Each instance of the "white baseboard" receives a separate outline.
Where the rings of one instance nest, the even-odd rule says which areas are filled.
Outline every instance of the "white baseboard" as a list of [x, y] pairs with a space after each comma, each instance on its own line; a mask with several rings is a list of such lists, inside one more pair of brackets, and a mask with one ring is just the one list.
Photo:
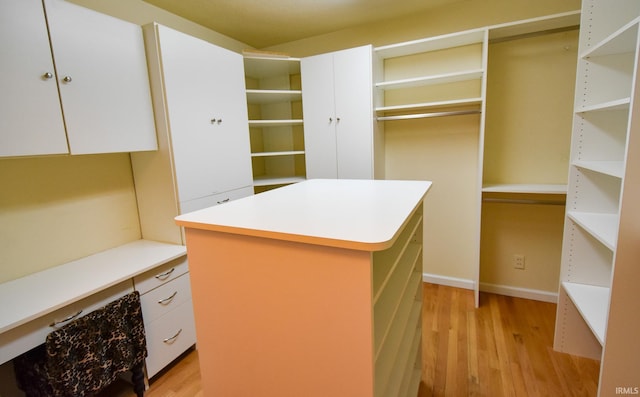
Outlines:
[[425, 282], [452, 287], [473, 290], [475, 285], [473, 280], [464, 279], [444, 276], [438, 275], [433, 274], [423, 273], [423, 282]]
[[[515, 297], [516, 297], [554, 303], [557, 303], [558, 298], [558, 294], [553, 292], [504, 285], [500, 285], [485, 283], [480, 283], [480, 291]], [[473, 290], [475, 284], [473, 280], [450, 277], [432, 274], [423, 273], [423, 282], [425, 282], [452, 287]]]
[[558, 299], [558, 293], [541, 290], [530, 289], [518, 287], [485, 283], [480, 283], [480, 291], [515, 297], [535, 300], [553, 303], [557, 303]]

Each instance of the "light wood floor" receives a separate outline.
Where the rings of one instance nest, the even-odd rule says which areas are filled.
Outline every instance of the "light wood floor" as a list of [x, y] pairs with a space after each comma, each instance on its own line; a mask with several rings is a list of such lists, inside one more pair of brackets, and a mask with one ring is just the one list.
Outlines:
[[[418, 397], [437, 396], [485, 396], [489, 397], [510, 396], [543, 396], [548, 397], [571, 396], [596, 396], [600, 362], [555, 352], [552, 348], [556, 305], [548, 303], [491, 294], [481, 294], [481, 308], [475, 309], [472, 291], [424, 283], [423, 336], [423, 375]], [[193, 350], [154, 380], [145, 397], [202, 397], [197, 351]], [[134, 397], [127, 384], [120, 383], [104, 391], [100, 397]]]

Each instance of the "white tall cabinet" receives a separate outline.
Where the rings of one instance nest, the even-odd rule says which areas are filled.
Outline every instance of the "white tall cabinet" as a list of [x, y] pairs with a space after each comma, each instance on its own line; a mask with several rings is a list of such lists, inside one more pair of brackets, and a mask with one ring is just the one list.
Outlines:
[[340, 51], [303, 58], [301, 64], [306, 170], [307, 178], [375, 179], [383, 177], [384, 170], [382, 166], [382, 140], [374, 122], [373, 106], [372, 47], [368, 45]]
[[[143, 27], [150, 69], [151, 87], [155, 110], [159, 150], [155, 152], [133, 153], [131, 157], [135, 181], [142, 235], [146, 239], [180, 244], [184, 244], [182, 231], [173, 221], [177, 215], [224, 203], [233, 199], [253, 194], [250, 158], [247, 110], [242, 56], [204, 41], [158, 24], [150, 24]], [[147, 368], [151, 376], [196, 342], [188, 265], [186, 261], [167, 267], [162, 274], [150, 273], [146, 279], [176, 277], [154, 289], [144, 287], [143, 303], [159, 310], [145, 317], [145, 325], [149, 325], [150, 350]], [[159, 301], [172, 301], [175, 307], [170, 310], [157, 307]]]
[[173, 218], [179, 214], [219, 204], [236, 198], [253, 194], [249, 142], [247, 108], [244, 83], [243, 60], [241, 55], [161, 25], [152, 24], [144, 26], [151, 76], [159, 146], [159, 153], [142, 153], [132, 157], [138, 199], [142, 204], [139, 209], [143, 235], [149, 239], [172, 242], [183, 242]]
[[0, 83], [2, 87], [0, 98], [0, 156], [15, 156], [71, 153], [82, 154], [152, 150], [157, 149], [143, 40], [140, 26], [108, 16], [62, 0], [3, 0], [0, 4], [0, 50], [4, 56], [0, 68]]
[[560, 351], [602, 360], [599, 395], [613, 395], [625, 390], [633, 391], [640, 387], [640, 346], [637, 342], [637, 330], [640, 325], [639, 307], [640, 297], [637, 282], [640, 277], [640, 213], [639, 209], [640, 147], [638, 104], [638, 78], [640, 3], [630, 0], [616, 2], [615, 8], [606, 0], [584, 0], [583, 4], [577, 73], [574, 118], [562, 259], [561, 278], [554, 347]]

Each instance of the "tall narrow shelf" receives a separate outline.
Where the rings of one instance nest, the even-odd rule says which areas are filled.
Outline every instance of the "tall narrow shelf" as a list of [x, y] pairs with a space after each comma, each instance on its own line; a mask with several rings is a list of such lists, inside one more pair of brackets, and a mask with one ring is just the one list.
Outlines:
[[247, 101], [249, 110], [249, 123], [251, 142], [251, 151], [254, 180], [254, 189], [256, 193], [280, 186], [305, 180], [303, 123], [301, 106], [302, 94], [300, 87], [300, 60], [295, 58], [276, 56], [245, 55], [244, 59]]
[[[553, 302], [557, 300], [563, 224], [567, 189], [567, 174], [571, 129], [580, 10], [488, 26], [489, 36], [487, 82], [487, 102], [482, 171], [481, 170], [482, 198], [481, 207], [479, 281], [481, 290]], [[525, 256], [527, 265], [525, 269], [514, 269], [513, 258], [515, 254]]]
[[[481, 157], [484, 128], [488, 32], [485, 27], [471, 30], [382, 46], [374, 49], [374, 66], [375, 110], [379, 128], [385, 131], [386, 148], [419, 147], [414, 153], [416, 158], [405, 162], [418, 162], [409, 169], [402, 163], [387, 163], [387, 177], [399, 179], [414, 177], [417, 167], [440, 188], [430, 196], [431, 221], [425, 224], [425, 238], [447, 235], [454, 236], [423, 255], [423, 269], [428, 269], [427, 279], [433, 274], [436, 280], [450, 281], [448, 275], [452, 273], [463, 274], [470, 280], [474, 277], [474, 267], [479, 261], [477, 249], [460, 251], [459, 246], [474, 247], [478, 237], [480, 190], [477, 179], [482, 167]], [[445, 269], [442, 264], [452, 262], [463, 264], [464, 269]]]
[[634, 110], [638, 95], [637, 75], [639, 48], [640, 3], [636, 1], [620, 1], [613, 10], [605, 0], [584, 0], [582, 20], [590, 27], [581, 31], [577, 75], [573, 129], [559, 299], [554, 344], [555, 350], [602, 360], [599, 394], [612, 395], [616, 386], [637, 385], [637, 353], [640, 349], [625, 333], [628, 328], [637, 329], [640, 322], [636, 313], [627, 317], [625, 307], [628, 303], [638, 301], [637, 280], [640, 275], [636, 246], [640, 239], [638, 197], [638, 116]]

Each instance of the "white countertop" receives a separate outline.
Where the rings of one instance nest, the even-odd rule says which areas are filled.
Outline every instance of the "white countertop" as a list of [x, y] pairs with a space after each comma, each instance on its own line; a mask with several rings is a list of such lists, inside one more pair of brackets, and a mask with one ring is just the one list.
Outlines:
[[144, 240], [139, 240], [124, 245], [17, 279], [0, 284], [0, 333], [4, 332], [91, 295], [186, 254], [186, 247], [181, 245], [167, 244]]
[[314, 244], [359, 250], [376, 251], [385, 249], [392, 245], [403, 225], [422, 201], [431, 185], [429, 181], [365, 180], [341, 180], [318, 179], [306, 181], [247, 197], [217, 206], [181, 215], [176, 218], [177, 224], [184, 227]]

